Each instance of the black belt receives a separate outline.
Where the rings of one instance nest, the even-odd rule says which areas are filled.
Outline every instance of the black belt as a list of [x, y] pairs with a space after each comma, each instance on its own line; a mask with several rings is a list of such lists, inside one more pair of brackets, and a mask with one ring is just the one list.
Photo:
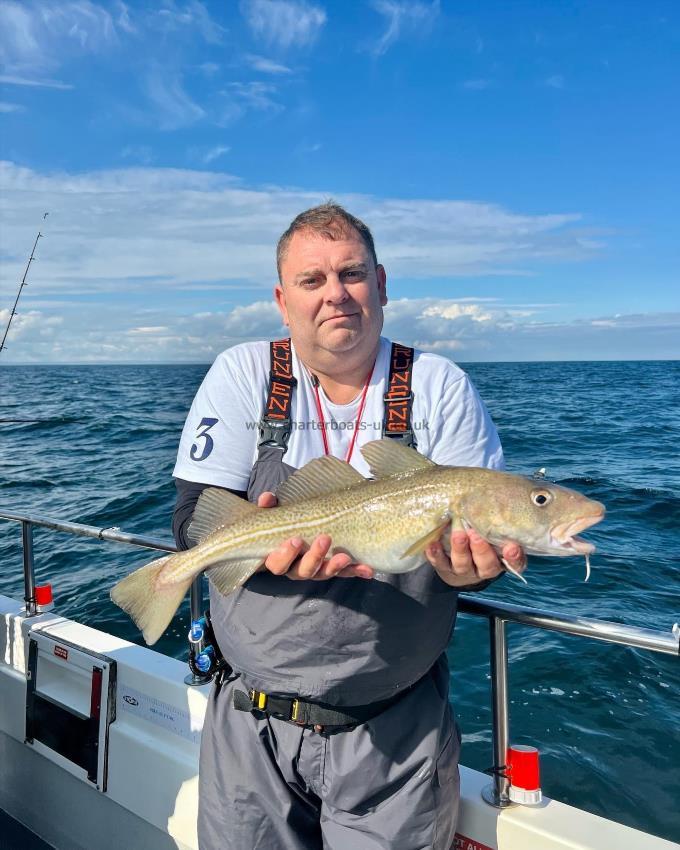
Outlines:
[[347, 707], [334, 707], [325, 703], [307, 701], [299, 697], [280, 697], [252, 689], [247, 693], [237, 690], [233, 692], [234, 709], [277, 718], [303, 726], [325, 727], [355, 727], [377, 716], [399, 700], [415, 686], [412, 685], [387, 699], [361, 706]]

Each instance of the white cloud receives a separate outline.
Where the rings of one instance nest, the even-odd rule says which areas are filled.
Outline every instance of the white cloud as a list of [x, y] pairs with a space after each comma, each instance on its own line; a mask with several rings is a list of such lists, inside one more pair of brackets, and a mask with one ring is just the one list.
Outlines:
[[[92, 74], [97, 65], [105, 61], [110, 65], [112, 54], [117, 65], [137, 67], [136, 75], [150, 103], [144, 108], [136, 109], [121, 103], [136, 92], [126, 93], [122, 88], [108, 94], [114, 101], [113, 109], [137, 121], [153, 121], [163, 129], [175, 129], [187, 126], [204, 116], [205, 110], [185, 89], [181, 71], [189, 65], [185, 56], [197, 46], [223, 44], [226, 30], [212, 18], [205, 4], [194, 0], [182, 4], [172, 0], [132, 10], [120, 0], [105, 4], [82, 0], [30, 0], [20, 3], [15, 0], [4, 0], [0, 5], [0, 80], [6, 84], [70, 90], [74, 86], [55, 77], [55, 72], [67, 66], [72, 74], [83, 74], [83, 68], [75, 65], [76, 61], [87, 58], [87, 73]], [[208, 68], [219, 66], [205, 62], [203, 74], [209, 74]]]
[[248, 107], [257, 110], [278, 112], [284, 107], [274, 100], [272, 95], [276, 94], [277, 90], [275, 86], [271, 84], [256, 81], [252, 81], [247, 83], [233, 82], [229, 84], [229, 91], [233, 93], [240, 101]]
[[490, 87], [491, 83], [488, 79], [470, 79], [462, 82], [462, 88], [468, 90], [484, 90]]
[[383, 55], [404, 33], [428, 32], [440, 12], [440, 5], [439, 0], [433, 0], [429, 3], [419, 2], [412, 0], [372, 0], [371, 4], [375, 11], [385, 18], [386, 29], [378, 41], [371, 44], [370, 51], [377, 56]]
[[154, 156], [151, 148], [147, 145], [127, 145], [121, 150], [120, 155], [122, 158], [134, 161], [144, 165], [148, 165], [153, 162]]
[[[80, 173], [41, 173], [6, 162], [0, 166], [0, 223], [6, 255], [2, 257], [5, 277], [18, 280], [30, 235], [45, 210], [50, 211], [45, 241], [40, 244], [40, 262], [31, 271], [35, 296], [103, 292], [156, 291], [166, 297], [174, 290], [232, 282], [268, 286], [273, 282], [275, 242], [298, 212], [327, 199], [328, 191], [313, 192], [286, 188], [245, 186], [231, 176], [213, 172], [143, 167]], [[358, 194], [337, 197], [339, 201], [372, 226], [379, 254], [391, 278], [418, 279], [496, 274], [508, 269], [514, 273], [531, 272], [545, 259], [585, 259], [593, 254], [581, 245], [578, 214], [526, 215], [491, 204], [452, 200], [384, 199]]]
[[281, 314], [272, 299], [267, 301], [259, 301], [249, 305], [236, 307], [224, 320], [224, 328], [230, 335], [256, 339], [273, 337], [281, 334], [283, 328]]
[[586, 318], [565, 322], [541, 321], [532, 317], [538, 312], [527, 304], [525, 309], [510, 309], [504, 305], [461, 303], [460, 299], [402, 299], [389, 303], [386, 309], [385, 331], [388, 336], [429, 351], [458, 352], [461, 359], [508, 360], [610, 359], [679, 358], [680, 354], [680, 312], [617, 315], [595, 319]]
[[[327, 191], [312, 192], [286, 188], [245, 186], [231, 176], [213, 172], [140, 167], [78, 174], [37, 172], [6, 162], [0, 166], [0, 228], [4, 235], [3, 280], [20, 280], [36, 226], [45, 210], [51, 211], [20, 307], [20, 320], [11, 335], [9, 359], [40, 362], [51, 360], [208, 360], [229, 343], [281, 333], [280, 318], [268, 294], [275, 277], [274, 249], [277, 239], [298, 212], [328, 198]], [[350, 194], [336, 199], [371, 225], [390, 279], [467, 278], [511, 268], [514, 273], [533, 271], [545, 258], [586, 259], [576, 214], [525, 215], [495, 205], [471, 202], [387, 199]], [[535, 349], [548, 347], [557, 332], [573, 339], [586, 332], [600, 340], [612, 329], [592, 322], [616, 321], [615, 332], [622, 334], [644, 327], [644, 318], [595, 317], [575, 328], [533, 321], [546, 305], [509, 303], [468, 293], [457, 299], [399, 299], [388, 305], [386, 331], [397, 339], [431, 345], [436, 350], [459, 348], [463, 357], [490, 357], [499, 338], [508, 350], [508, 340], [530, 340]], [[0, 305], [10, 305], [14, 292], [0, 293]], [[651, 317], [649, 333], [656, 333], [659, 317]]]
[[314, 42], [326, 21], [326, 13], [321, 7], [299, 0], [242, 0], [241, 6], [242, 13], [255, 36], [267, 43], [285, 49], [293, 46], [304, 47]]
[[33, 72], [57, 68], [68, 59], [88, 54], [98, 55], [126, 44], [138, 45], [140, 40], [148, 44], [152, 38], [156, 42], [160, 32], [166, 44], [199, 40], [212, 45], [222, 45], [226, 30], [212, 18], [205, 4], [194, 0], [182, 4], [169, 0], [161, 4], [148, 4], [147, 9], [136, 8], [132, 12], [129, 6], [119, 0], [112, 3], [95, 3], [90, 0], [23, 0], [4, 0], [0, 5], [0, 62], [10, 74], [29, 70]]
[[57, 80], [41, 78], [30, 78], [9, 74], [4, 74], [0, 76], [0, 83], [11, 85], [47, 88], [65, 90], [74, 89], [73, 85]]
[[[282, 332], [279, 315], [267, 292], [274, 279], [274, 242], [299, 210], [324, 200], [328, 194], [273, 187], [248, 187], [223, 174], [167, 169], [139, 168], [79, 174], [41, 174], [5, 162], [0, 177], [4, 190], [0, 208], [0, 227], [4, 233], [3, 279], [19, 280], [36, 227], [46, 209], [51, 210], [19, 312], [3, 355], [10, 361], [192, 360], [206, 362], [225, 346], [247, 339], [272, 337]], [[464, 293], [458, 299], [414, 298], [391, 301], [386, 312], [386, 333], [405, 342], [468, 359], [542, 359], [616, 357], [679, 356], [680, 314], [636, 314], [596, 316], [566, 323], [539, 320], [555, 303], [509, 303]], [[337, 199], [371, 224], [390, 279], [439, 276], [468, 278], [506, 268], [531, 271], [546, 258], [565, 257], [575, 260], [589, 257], [575, 228], [579, 216], [566, 214], [530, 216], [475, 202], [384, 199], [355, 195]], [[2, 306], [11, 304], [15, 293], [6, 289], [0, 296]], [[0, 327], [4, 327], [8, 310], [0, 313]], [[251, 297], [255, 304], [237, 303]]]
[[116, 0], [116, 5], [118, 9], [118, 15], [116, 22], [119, 28], [125, 32], [132, 34], [137, 32], [137, 28], [133, 25], [127, 5], [120, 0]]
[[[226, 309], [182, 314], [168, 310], [160, 297], [156, 309], [133, 310], [122, 302], [99, 310], [86, 302], [36, 309], [26, 307], [18, 314], [8, 337], [4, 362], [151, 362], [176, 361], [209, 362], [223, 349], [246, 340], [278, 338], [286, 333], [277, 308], [271, 299]], [[679, 358], [680, 354], [680, 313], [657, 313], [603, 317], [595, 327], [589, 318], [564, 323], [514, 320], [502, 306], [489, 312], [486, 306], [465, 304], [479, 310], [456, 310], [460, 303], [454, 299], [421, 298], [396, 300], [386, 308], [385, 334], [406, 344], [463, 360], [525, 360]], [[0, 327], [4, 327], [10, 312], [0, 309]]]
[[0, 101], [0, 113], [8, 113], [21, 112], [25, 111], [25, 107], [23, 105], [9, 102]]
[[300, 156], [305, 156], [311, 154], [316, 153], [322, 149], [322, 144], [319, 142], [310, 142], [304, 141], [295, 146], [294, 153]]
[[559, 74], [556, 74], [549, 77], [544, 80], [544, 85], [548, 87], [561, 90], [565, 87], [565, 80], [563, 75]]
[[601, 328], [634, 329], [657, 328], [664, 328], [668, 329], [680, 327], [680, 312], [669, 312], [665, 313], [653, 313], [617, 314], [612, 317], [597, 318], [589, 321], [590, 325]]
[[85, 0], [74, 0], [70, 2], [48, 3], [38, 0], [19, 3], [12, 0], [6, 0], [0, 6], [0, 62], [9, 73], [38, 72], [58, 67], [67, 55], [90, 53], [99, 53], [117, 42], [116, 25], [110, 12], [102, 6]]
[[372, 223], [373, 228], [379, 235], [379, 256], [391, 269], [397, 268], [401, 276], [424, 277], [466, 274], [515, 273], [524, 271], [527, 259], [588, 256], [592, 251], [577, 243], [579, 236], [571, 226], [579, 221], [580, 215], [562, 214], [527, 216], [510, 212], [497, 205], [465, 201], [385, 200], [373, 205], [367, 198], [357, 198], [359, 214]]
[[222, 99], [215, 122], [222, 127], [227, 127], [245, 116], [248, 111], [256, 111], [268, 114], [272, 116], [278, 114], [284, 109], [283, 105], [274, 98], [278, 90], [273, 84], [256, 81], [244, 82], [232, 82], [219, 92]]
[[216, 74], [220, 70], [220, 66], [213, 62], [206, 62], [199, 65], [199, 70], [207, 76], [210, 77]]
[[448, 352], [463, 349], [464, 345], [460, 340], [454, 339], [447, 340], [438, 340], [434, 341], [426, 340], [414, 340], [413, 344], [415, 348], [435, 352], [441, 351]]
[[215, 146], [203, 154], [202, 160], [204, 164], [209, 164], [230, 151], [230, 147], [226, 146]]
[[197, 34], [207, 43], [217, 45], [222, 44], [226, 30], [212, 18], [205, 4], [192, 0], [182, 7], [171, 0], [163, 8], [157, 9], [150, 13], [148, 20], [150, 27], [166, 33], [188, 33]]
[[[44, 310], [28, 309], [15, 318], [7, 340], [7, 350], [2, 353], [0, 362], [39, 362], [174, 361], [210, 362], [225, 347], [253, 339], [274, 338], [285, 335], [279, 312], [273, 301], [262, 301], [229, 310], [178, 315], [159, 308], [153, 311], [135, 311], [120, 305], [111, 306], [105, 311], [88, 308], [85, 304], [62, 306], [58, 315]], [[0, 326], [3, 330], [10, 310], [0, 310]], [[151, 325], [138, 323], [150, 319], [163, 322]]]
[[472, 321], [479, 322], [491, 321], [494, 317], [494, 313], [486, 308], [482, 308], [479, 304], [461, 304], [454, 302], [443, 302], [425, 307], [422, 313], [423, 318], [440, 318], [451, 321], [457, 320], [468, 316]]
[[265, 57], [250, 54], [246, 56], [246, 61], [250, 67], [259, 72], [277, 75], [287, 75], [292, 73], [291, 69], [284, 65], [271, 60]]
[[206, 115], [202, 107], [197, 104], [184, 89], [180, 74], [156, 66], [148, 74], [145, 81], [145, 92], [156, 109], [155, 121], [158, 120], [160, 128], [164, 130], [172, 130], [192, 125]]
[[166, 326], [142, 326], [140, 327], [133, 328], [126, 332], [132, 334], [167, 334], [170, 329]]
[[500, 307], [491, 308], [487, 305], [471, 303], [461, 303], [452, 299], [423, 298], [417, 299], [402, 298], [389, 303], [385, 312], [385, 327], [387, 336], [414, 344], [417, 340], [419, 347], [431, 350], [438, 350], [444, 348], [465, 348], [466, 340], [483, 338], [509, 319], [508, 313]]
[[[34, 343], [43, 348], [43, 357], [46, 353], [49, 361], [49, 344], [58, 336], [60, 327], [63, 323], [63, 317], [45, 314], [40, 311], [29, 309], [24, 309], [20, 307], [14, 316], [7, 337], [3, 356], [10, 360], [32, 359], [29, 354]], [[10, 316], [10, 308], [0, 309], [0, 332], [4, 335]]]

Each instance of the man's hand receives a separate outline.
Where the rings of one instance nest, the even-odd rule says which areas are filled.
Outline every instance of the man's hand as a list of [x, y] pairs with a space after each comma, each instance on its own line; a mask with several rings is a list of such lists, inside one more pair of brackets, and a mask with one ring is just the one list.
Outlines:
[[[494, 548], [475, 531], [454, 530], [451, 535], [450, 548], [450, 558], [440, 541], [429, 545], [425, 551], [427, 559], [444, 582], [451, 586], [460, 587], [471, 585], [494, 578], [506, 571]], [[503, 547], [502, 556], [517, 572], [522, 573], [526, 567], [526, 556], [520, 545], [510, 541]]]
[[[349, 555], [341, 553], [326, 557], [331, 547], [331, 536], [323, 534], [316, 537], [310, 547], [299, 537], [295, 537], [285, 542], [275, 550], [271, 552], [265, 561], [264, 567], [275, 575], [284, 575], [293, 580], [325, 580], [335, 577], [356, 577], [369, 579], [373, 577], [374, 571], [370, 566], [362, 564], [351, 564], [351, 559]], [[277, 503], [275, 495], [270, 492], [263, 492], [258, 499], [258, 507], [265, 508], [275, 507]]]

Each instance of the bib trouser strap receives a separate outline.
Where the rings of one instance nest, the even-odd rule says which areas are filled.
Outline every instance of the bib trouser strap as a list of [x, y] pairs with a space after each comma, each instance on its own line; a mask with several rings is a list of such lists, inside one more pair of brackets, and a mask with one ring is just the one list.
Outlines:
[[391, 349], [388, 389], [384, 396], [385, 416], [383, 423], [383, 437], [399, 439], [407, 446], [416, 449], [417, 445], [411, 422], [413, 400], [414, 396], [411, 388], [412, 374], [414, 358], [414, 349], [397, 343], [393, 341]]
[[265, 446], [280, 449], [285, 454], [292, 427], [291, 415], [293, 391], [298, 381], [293, 377], [291, 338], [270, 342], [270, 370], [268, 391], [264, 414], [259, 424], [258, 455]]

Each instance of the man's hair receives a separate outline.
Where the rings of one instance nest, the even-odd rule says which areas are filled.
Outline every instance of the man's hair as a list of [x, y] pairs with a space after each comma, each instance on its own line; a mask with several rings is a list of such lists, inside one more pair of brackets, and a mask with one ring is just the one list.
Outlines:
[[332, 200], [304, 211], [297, 216], [280, 238], [278, 242], [276, 255], [278, 276], [281, 282], [281, 267], [287, 252], [289, 244], [294, 234], [301, 231], [310, 230], [322, 237], [334, 241], [344, 238], [354, 230], [362, 240], [375, 264], [378, 262], [373, 238], [370, 230], [364, 222], [349, 213], [341, 206]]

